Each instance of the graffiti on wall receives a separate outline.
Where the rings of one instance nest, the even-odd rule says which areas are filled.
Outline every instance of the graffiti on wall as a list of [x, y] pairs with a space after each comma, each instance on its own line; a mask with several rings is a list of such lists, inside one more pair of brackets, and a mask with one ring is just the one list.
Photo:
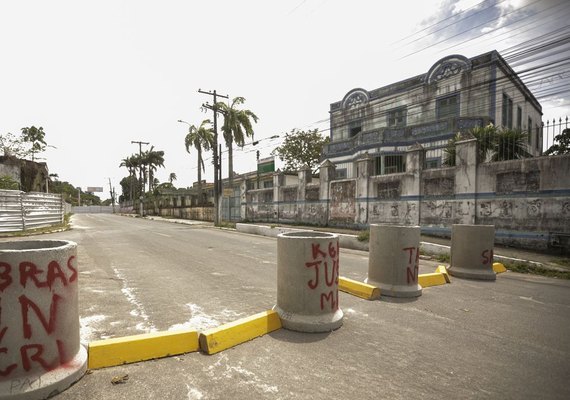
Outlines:
[[[21, 325], [6, 325], [2, 318], [2, 298], [0, 298], [0, 380], [5, 380], [33, 369], [50, 371], [69, 361], [74, 355], [65, 353], [65, 337], [54, 337], [62, 318], [60, 310], [66, 299], [66, 291], [77, 285], [77, 272], [75, 256], [71, 256], [67, 261], [66, 265], [60, 265], [55, 259], [44, 266], [37, 265], [28, 261], [21, 262], [17, 265], [12, 265], [6, 262], [0, 262], [0, 293], [4, 293], [7, 289], [18, 286], [17, 309], [9, 311], [19, 313], [20, 317], [10, 319], [21, 321]], [[41, 304], [34, 295], [36, 291], [51, 293], [49, 305]], [[8, 365], [2, 361], [1, 355], [5, 355], [12, 360], [19, 360]], [[6, 342], [20, 344], [18, 348], [9, 347]], [[50, 357], [45, 354], [57, 355]]]
[[455, 189], [455, 181], [454, 177], [440, 177], [436, 178], [427, 178], [423, 180], [423, 190], [425, 196], [450, 196], [454, 195]]
[[306, 268], [312, 269], [314, 273], [314, 277], [307, 281], [308, 288], [312, 290], [319, 290], [320, 294], [319, 298], [321, 310], [329, 309], [334, 312], [339, 308], [338, 299], [339, 257], [339, 241], [330, 241], [326, 249], [322, 249], [320, 243], [312, 243], [311, 246], [312, 251], [310, 260], [305, 263]]
[[377, 198], [381, 200], [392, 199], [398, 199], [401, 194], [401, 184], [399, 180], [398, 181], [386, 182], [379, 182], [377, 185]]
[[356, 180], [345, 180], [341, 181], [332, 182], [331, 187], [331, 193], [330, 214], [331, 220], [343, 222], [353, 222], [355, 218], [356, 214], [355, 200], [356, 194]]
[[540, 188], [540, 171], [531, 171], [529, 172], [515, 171], [510, 172], [498, 173], [496, 177], [496, 194], [506, 194], [519, 191], [526, 192], [537, 192]]

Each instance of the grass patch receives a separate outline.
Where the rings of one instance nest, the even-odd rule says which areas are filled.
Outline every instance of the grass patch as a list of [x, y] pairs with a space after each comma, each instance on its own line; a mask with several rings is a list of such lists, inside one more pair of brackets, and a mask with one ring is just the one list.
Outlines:
[[537, 265], [522, 263], [512, 263], [506, 264], [505, 262], [504, 266], [509, 270], [515, 272], [527, 274], [531, 274], [544, 276], [557, 278], [562, 279], [570, 279], [570, 271], [560, 271], [552, 269], [545, 268], [541, 266]]
[[570, 258], [566, 258], [568, 259], [555, 259], [550, 261], [558, 265], [565, 267], [570, 268]]
[[357, 236], [357, 240], [361, 242], [369, 242], [370, 236], [370, 231], [368, 230], [362, 230], [364, 231], [360, 231], [360, 232]]
[[235, 229], [236, 227], [236, 223], [227, 221], [221, 221], [217, 226], [221, 228], [228, 228]]
[[435, 255], [431, 255], [433, 259], [439, 262], [447, 263], [451, 263], [450, 262], [451, 259], [450, 254], [433, 254]]

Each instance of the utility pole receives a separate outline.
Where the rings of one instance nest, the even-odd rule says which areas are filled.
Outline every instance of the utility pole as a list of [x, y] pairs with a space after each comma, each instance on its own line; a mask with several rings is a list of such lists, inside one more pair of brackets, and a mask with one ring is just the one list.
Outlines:
[[109, 177], [109, 184], [111, 200], [112, 200], [112, 205], [113, 213], [115, 213], [115, 193], [114, 188], [113, 188], [111, 183], [111, 179]]
[[[139, 203], [140, 216], [142, 217], [144, 216], [143, 199], [144, 189], [142, 181], [142, 162], [139, 166], [139, 180], [140, 188], [139, 199], [140, 205]], [[142, 161], [142, 146], [143, 144], [147, 145], [151, 144], [149, 142], [135, 141], [131, 141], [131, 144], [139, 144], [139, 162]]]
[[214, 113], [213, 123], [214, 133], [213, 153], [214, 173], [214, 225], [219, 225], [220, 221], [220, 216], [219, 209], [221, 205], [222, 184], [221, 179], [221, 146], [219, 151], [218, 148], [217, 116], [218, 111], [216, 106], [218, 97], [229, 99], [229, 96], [226, 96], [217, 94], [216, 90], [210, 91], [203, 91], [198, 89], [199, 93], [213, 96], [213, 105], [206, 103], [202, 104], [202, 107], [213, 111]]

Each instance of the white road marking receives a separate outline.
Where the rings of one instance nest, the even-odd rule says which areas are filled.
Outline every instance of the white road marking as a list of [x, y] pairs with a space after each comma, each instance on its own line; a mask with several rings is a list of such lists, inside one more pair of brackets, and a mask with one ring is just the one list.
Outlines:
[[153, 232], [154, 234], [166, 237], [173, 237], [170, 235], [157, 232]]
[[130, 303], [136, 308], [131, 311], [131, 315], [140, 317], [144, 320], [136, 325], [136, 329], [148, 333], [157, 331], [157, 328], [150, 322], [150, 318], [146, 312], [144, 307], [137, 298], [133, 289], [128, 287], [128, 283], [125, 277], [117, 268], [113, 266], [113, 270], [117, 278], [122, 281], [122, 292]]

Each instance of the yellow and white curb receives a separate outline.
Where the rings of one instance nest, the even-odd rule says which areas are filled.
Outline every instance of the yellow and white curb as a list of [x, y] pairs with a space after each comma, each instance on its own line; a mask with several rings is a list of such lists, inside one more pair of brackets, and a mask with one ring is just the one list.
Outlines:
[[451, 282], [451, 280], [445, 266], [438, 266], [434, 273], [424, 274], [420, 274], [418, 278], [418, 283], [423, 287], [428, 287], [435, 286], [444, 285]]
[[339, 290], [367, 300], [374, 300], [380, 298], [381, 293], [379, 288], [365, 283], [354, 280], [344, 277], [339, 277], [338, 286]]
[[143, 334], [118, 338], [101, 340], [89, 343], [88, 348], [88, 369], [95, 369], [114, 366], [182, 354], [196, 351], [199, 349], [198, 336], [198, 332], [193, 330], [180, 331], [162, 332]]
[[207, 354], [214, 354], [237, 345], [282, 328], [281, 321], [277, 312], [273, 310], [269, 310], [261, 313], [210, 329], [200, 333], [199, 338], [200, 349]]
[[503, 273], [507, 271], [507, 270], [503, 264], [501, 263], [493, 263], [493, 271], [497, 274]]

